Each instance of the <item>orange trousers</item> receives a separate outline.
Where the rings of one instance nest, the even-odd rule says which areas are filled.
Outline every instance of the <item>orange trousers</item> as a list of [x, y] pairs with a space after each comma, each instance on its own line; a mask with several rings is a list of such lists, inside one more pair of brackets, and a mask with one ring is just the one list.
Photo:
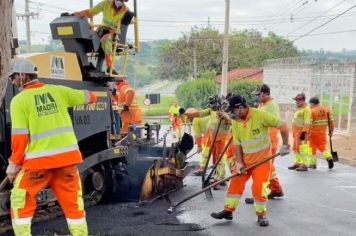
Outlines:
[[60, 168], [39, 170], [24, 170], [20, 171], [15, 180], [11, 195], [11, 216], [14, 222], [18, 221], [25, 218], [30, 219], [33, 217], [36, 207], [36, 194], [46, 187], [50, 187], [62, 208], [67, 219], [72, 220], [85, 221], [85, 215], [80, 178], [76, 166], [73, 165]]
[[316, 132], [312, 132], [311, 130], [309, 137], [309, 144], [312, 151], [312, 155], [316, 155], [316, 151], [319, 150], [320, 152], [324, 152], [324, 151], [328, 150], [327, 145], [326, 134], [324, 133]]
[[269, 187], [268, 189], [269, 183], [272, 163], [273, 162], [269, 161], [255, 168], [240, 176], [237, 176], [231, 179], [227, 192], [227, 195], [225, 199], [225, 205], [224, 209], [227, 211], [234, 211], [238, 205], [241, 197], [244, 191], [246, 182], [252, 177], [253, 182], [252, 185], [252, 194], [255, 200], [254, 207], [255, 205], [256, 215], [265, 215], [267, 211], [267, 203], [268, 199], [267, 197], [269, 193]]
[[[283, 191], [279, 180], [277, 176], [275, 167], [274, 166], [274, 159], [272, 159], [271, 176], [269, 188], [270, 188], [271, 192], [276, 193], [282, 193]], [[271, 154], [274, 155], [277, 153], [278, 145], [278, 129], [270, 129], [271, 148]]]

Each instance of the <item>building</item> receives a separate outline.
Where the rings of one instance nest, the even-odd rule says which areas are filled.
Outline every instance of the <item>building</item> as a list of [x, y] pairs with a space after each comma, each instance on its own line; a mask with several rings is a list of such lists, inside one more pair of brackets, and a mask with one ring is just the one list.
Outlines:
[[[263, 68], [243, 68], [239, 69], [236, 69], [229, 71], [227, 76], [228, 78], [228, 82], [240, 80], [244, 79], [251, 80], [262, 81], [263, 79]], [[215, 79], [216, 83], [221, 84], [221, 81], [222, 75], [219, 75], [215, 77]]]

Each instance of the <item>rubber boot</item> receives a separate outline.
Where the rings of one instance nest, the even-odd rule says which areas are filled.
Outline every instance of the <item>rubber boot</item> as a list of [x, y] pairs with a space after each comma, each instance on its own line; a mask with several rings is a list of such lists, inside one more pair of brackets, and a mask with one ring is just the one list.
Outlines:
[[203, 176], [204, 174], [204, 169], [203, 168], [199, 168], [198, 170], [194, 172], [194, 175], [199, 176]]
[[308, 169], [305, 165], [301, 165], [294, 170], [298, 171], [308, 171]]
[[250, 197], [252, 198], [248, 197], [246, 198], [245, 199], [245, 203], [248, 204], [254, 204], [254, 198]]
[[293, 170], [294, 170], [299, 167], [299, 164], [295, 164], [293, 165], [288, 167], [288, 169]]
[[284, 193], [282, 192], [271, 192], [267, 197], [269, 198], [267, 199], [272, 199], [282, 197], [284, 196]]
[[232, 220], [233, 218], [232, 212], [230, 211], [223, 210], [217, 213], [213, 212], [212, 214], [211, 212], [211, 217], [215, 218], [216, 219], [221, 219]]
[[257, 221], [259, 225], [260, 226], [264, 227], [269, 226], [269, 221], [266, 216], [258, 216], [258, 220]]
[[328, 164], [328, 168], [331, 169], [334, 167], [334, 163], [332, 158], [328, 158], [330, 159], [327, 159]]
[[313, 169], [317, 169], [317, 168], [316, 164], [312, 164], [308, 166], [310, 167], [308, 168]]

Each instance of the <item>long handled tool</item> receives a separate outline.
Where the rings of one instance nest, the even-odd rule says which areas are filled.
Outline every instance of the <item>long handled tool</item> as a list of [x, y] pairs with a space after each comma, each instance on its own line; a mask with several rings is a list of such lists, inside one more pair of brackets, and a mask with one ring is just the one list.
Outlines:
[[5, 188], [9, 181], [8, 177], [7, 177], [1, 182], [0, 187], [0, 192]]
[[330, 119], [329, 114], [327, 115], [328, 121], [328, 126], [329, 134], [328, 132], [330, 145], [331, 153], [332, 157], [334, 162], [337, 162], [339, 160], [338, 155], [336, 151], [335, 152], [333, 151], [332, 140], [331, 130], [330, 127], [331, 129], [330, 124]]
[[233, 139], [233, 137], [231, 137], [226, 144], [222, 153], [221, 153], [219, 158], [215, 164], [214, 163], [213, 169], [212, 169], [204, 183], [204, 187], [207, 187], [209, 184], [209, 182], [216, 169], [226, 152], [229, 146]]
[[[209, 164], [211, 155], [215, 146], [216, 140], [221, 124], [223, 120], [223, 119], [220, 118], [217, 126], [215, 132], [214, 137], [212, 141], [211, 148], [210, 146], [208, 155], [204, 168], [202, 178], [202, 188], [204, 188], [205, 180], [205, 176], [208, 165]], [[207, 199], [209, 200], [213, 198], [211, 191], [208, 191], [206, 194]]]
[[254, 164], [246, 168], [244, 168], [238, 173], [233, 174], [228, 177], [227, 177], [222, 180], [218, 181], [213, 184], [208, 186], [197, 192], [188, 197], [185, 198], [179, 202], [170, 207], [167, 211], [168, 213], [172, 213], [176, 207], [177, 207], [187, 201], [201, 194], [225, 181], [229, 180], [235, 177], [243, 174], [249, 171], [258, 166], [263, 164], [280, 155], [281, 154], [277, 153], [276, 154], [268, 158]]
[[186, 160], [187, 160], [192, 157], [198, 153], [198, 151], [195, 152], [186, 158]]

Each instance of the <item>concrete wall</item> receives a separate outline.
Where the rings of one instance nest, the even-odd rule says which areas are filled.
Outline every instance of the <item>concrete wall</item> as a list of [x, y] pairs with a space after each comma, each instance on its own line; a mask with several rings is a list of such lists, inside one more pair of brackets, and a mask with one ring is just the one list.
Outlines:
[[[340, 111], [339, 115], [335, 115], [336, 121], [336, 125], [340, 132], [350, 133], [356, 131], [356, 63], [342, 63], [335, 61], [323, 61], [306, 58], [288, 58], [282, 59], [267, 60], [264, 65], [264, 83], [268, 84], [271, 88], [271, 94], [280, 105], [282, 114], [286, 121], [290, 121], [296, 108], [295, 109], [293, 97], [302, 92], [306, 94], [307, 100], [312, 96], [318, 96], [320, 100], [329, 101], [327, 105], [335, 109], [336, 105]], [[342, 106], [342, 101], [350, 99], [349, 106]]]

